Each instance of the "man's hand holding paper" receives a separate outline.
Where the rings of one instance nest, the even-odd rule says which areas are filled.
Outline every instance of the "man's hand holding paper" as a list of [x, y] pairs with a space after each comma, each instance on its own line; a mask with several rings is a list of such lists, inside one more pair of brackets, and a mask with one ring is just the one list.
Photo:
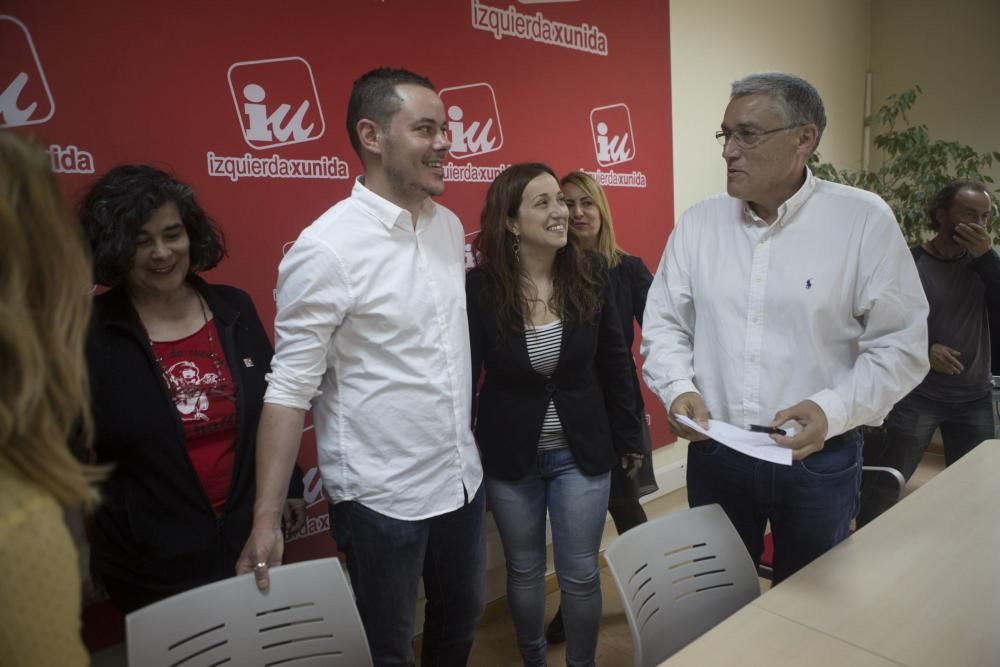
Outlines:
[[788, 439], [789, 436], [774, 436], [764, 433], [751, 432], [730, 424], [716, 420], [709, 419], [707, 430], [692, 419], [683, 415], [672, 415], [683, 426], [700, 434], [747, 455], [763, 460], [784, 465], [791, 465], [793, 460], [793, 450], [778, 444], [775, 439], [780, 438]]

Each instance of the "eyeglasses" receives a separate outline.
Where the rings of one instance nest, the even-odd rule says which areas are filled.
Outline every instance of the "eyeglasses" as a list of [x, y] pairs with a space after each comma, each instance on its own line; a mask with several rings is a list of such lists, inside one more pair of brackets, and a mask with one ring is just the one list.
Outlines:
[[720, 145], [725, 148], [729, 140], [732, 138], [741, 149], [751, 149], [760, 144], [765, 136], [782, 131], [801, 127], [805, 123], [798, 123], [764, 131], [744, 130], [734, 130], [736, 131], [722, 130], [716, 132], [714, 136]]

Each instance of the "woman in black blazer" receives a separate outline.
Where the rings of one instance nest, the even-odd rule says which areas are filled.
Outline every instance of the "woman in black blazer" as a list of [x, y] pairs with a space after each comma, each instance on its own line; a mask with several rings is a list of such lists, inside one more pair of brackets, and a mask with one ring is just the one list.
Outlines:
[[[605, 260], [609, 268], [608, 274], [627, 347], [631, 351], [634, 338], [633, 320], [641, 326], [648, 290], [653, 279], [652, 274], [639, 257], [630, 255], [617, 245], [609, 203], [600, 184], [586, 172], [574, 171], [563, 177], [560, 181], [569, 212], [570, 232], [585, 249], [599, 253]], [[638, 498], [658, 490], [652, 463], [651, 438], [645, 415], [638, 376], [633, 358], [629, 355], [629, 366], [635, 394], [637, 416], [643, 429], [643, 463], [637, 474], [629, 477], [621, 467], [612, 468], [608, 509], [619, 535], [648, 520]], [[557, 612], [546, 632], [547, 640], [551, 643], [566, 641], [561, 612]]]
[[510, 166], [491, 184], [481, 219], [481, 231], [475, 242], [479, 265], [467, 275], [467, 298], [474, 379], [486, 370], [474, 413], [475, 432], [482, 455], [489, 501], [503, 542], [507, 564], [507, 595], [524, 664], [544, 666], [546, 644], [544, 633], [545, 517], [549, 514], [567, 638], [567, 665], [593, 665], [601, 610], [598, 553], [608, 499], [611, 468], [620, 465], [630, 471], [641, 465], [641, 436], [626, 345], [603, 264], [597, 255], [587, 255], [568, 235], [568, 213], [558, 181], [546, 165], [533, 163]]

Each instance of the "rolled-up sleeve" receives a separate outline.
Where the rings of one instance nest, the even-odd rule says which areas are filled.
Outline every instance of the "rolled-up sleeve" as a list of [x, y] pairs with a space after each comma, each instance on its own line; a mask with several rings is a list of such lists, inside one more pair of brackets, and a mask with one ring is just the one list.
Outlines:
[[275, 323], [275, 352], [264, 402], [304, 410], [309, 409], [313, 398], [319, 394], [318, 387], [327, 368], [327, 356], [334, 333], [343, 321], [354, 300], [351, 282], [343, 262], [331, 248], [314, 238], [304, 234], [294, 244], [280, 264], [277, 288], [277, 311]]

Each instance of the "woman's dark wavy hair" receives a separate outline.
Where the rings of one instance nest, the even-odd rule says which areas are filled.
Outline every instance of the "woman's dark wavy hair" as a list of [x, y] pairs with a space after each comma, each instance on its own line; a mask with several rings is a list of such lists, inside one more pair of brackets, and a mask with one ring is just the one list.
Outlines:
[[[517, 218], [524, 190], [533, 179], [543, 174], [549, 174], [559, 183], [552, 169], [542, 163], [520, 163], [507, 168], [490, 185], [480, 219], [481, 229], [473, 244], [484, 280], [482, 300], [494, 302], [501, 330], [515, 335], [522, 333], [530, 312], [531, 296], [525, 294], [527, 275], [515, 259], [512, 245], [514, 237], [505, 224], [508, 220]], [[601, 310], [603, 285], [596, 254], [586, 253], [571, 233], [567, 245], [556, 253], [553, 268], [553, 294], [548, 307], [565, 321], [593, 321]]]
[[123, 283], [134, 264], [136, 236], [143, 225], [150, 221], [154, 212], [168, 202], [175, 202], [190, 241], [190, 272], [194, 273], [214, 268], [226, 254], [224, 235], [218, 226], [204, 211], [198, 203], [191, 187], [163, 171], [147, 165], [120, 165], [110, 170], [93, 185], [79, 205], [78, 215], [90, 243], [93, 259], [95, 283], [113, 288]]

